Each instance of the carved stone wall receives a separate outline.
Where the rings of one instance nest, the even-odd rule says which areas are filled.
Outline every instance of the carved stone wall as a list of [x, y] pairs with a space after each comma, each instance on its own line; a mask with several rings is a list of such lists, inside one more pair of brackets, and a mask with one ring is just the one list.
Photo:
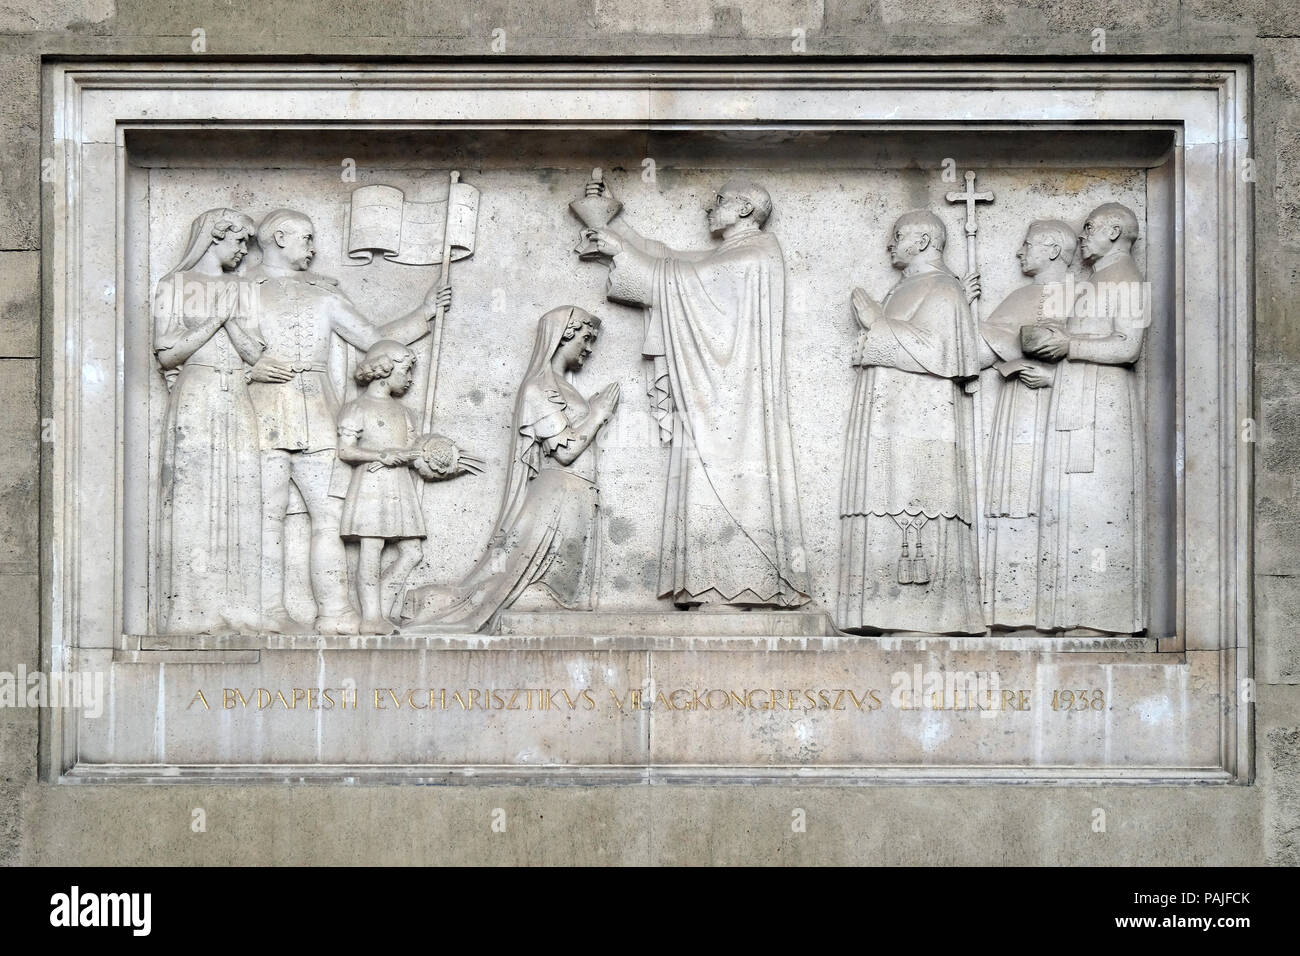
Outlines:
[[[702, 4], [695, 17], [648, 25], [604, 3], [594, 20], [581, 12], [562, 29], [535, 31], [513, 26], [507, 11], [488, 8], [443, 15], [437, 8], [323, 11], [311, 31], [270, 28], [261, 32], [205, 23], [213, 53], [422, 53], [487, 54], [494, 21], [504, 21], [512, 53], [571, 54], [596, 38], [609, 53], [785, 53], [792, 18], [807, 26], [811, 55], [925, 53], [1012, 54], [1026, 49], [1067, 58], [1086, 52], [1094, 25], [1107, 26], [1110, 52], [1253, 56], [1255, 192], [1254, 216], [1232, 227], [1252, 233], [1258, 253], [1254, 274], [1257, 464], [1255, 499], [1258, 586], [1248, 607], [1257, 635], [1252, 737], [1261, 749], [1254, 785], [1196, 791], [1112, 787], [1076, 792], [993, 787], [799, 792], [799, 804], [831, 813], [849, 830], [870, 819], [873, 826], [902, 827], [922, 805], [930, 823], [959, 827], [985, 812], [998, 814], [1006, 825], [1041, 835], [1013, 851], [1026, 861], [1060, 861], [1079, 857], [1116, 862], [1153, 862], [1159, 860], [1286, 861], [1293, 850], [1283, 835], [1294, 827], [1294, 808], [1284, 799], [1293, 770], [1284, 744], [1295, 725], [1292, 629], [1287, 624], [1286, 593], [1292, 570], [1289, 432], [1289, 367], [1295, 348], [1288, 335], [1284, 291], [1295, 255], [1293, 151], [1296, 120], [1287, 92], [1295, 90], [1293, 40], [1267, 9], [1245, 11], [1254, 22], [1239, 26], [1239, 9], [1196, 8], [1174, 20], [1161, 8], [1133, 8], [1126, 22], [1106, 23], [1083, 7], [1064, 13], [1029, 14], [1013, 5], [995, 13], [1016, 23], [1013, 31], [965, 8], [935, 13], [955, 22], [918, 24], [911, 13], [887, 6], [862, 12], [831, 3], [779, 12], [730, 8], [719, 18]], [[58, 251], [40, 242], [40, 137], [38, 117], [20, 96], [6, 108], [4, 201], [7, 211], [2, 261], [11, 335], [6, 337], [5, 391], [14, 409], [27, 411], [11, 416], [10, 465], [5, 469], [11, 549], [3, 581], [16, 612], [8, 641], [12, 661], [34, 669], [41, 664], [36, 613], [41, 549], [36, 524], [36, 443], [41, 419], [54, 418], [57, 390], [50, 375], [37, 375], [42, 356], [49, 367], [59, 348], [37, 345], [38, 303], [44, 300], [47, 320], [57, 295], [47, 281], [42, 297], [37, 284], [42, 259], [52, 267]], [[722, 791], [619, 788], [552, 792], [530, 788], [526, 791], [440, 791], [437, 818], [450, 828], [482, 817], [481, 807], [526, 800], [564, 833], [570, 859], [595, 859], [598, 846], [614, 845], [624, 860], [672, 860], [689, 855], [693, 837], [673, 820], [728, 833], [733, 821], [744, 820], [746, 854], [769, 816], [773, 822], [767, 848], [813, 853], [812, 841], [795, 846], [786, 831], [790, 791]], [[126, 861], [144, 845], [131, 818], [118, 812], [121, 790], [36, 783], [36, 714], [12, 709], [3, 713], [6, 767], [8, 858], [30, 861]], [[191, 31], [204, 17], [182, 7], [122, 2], [113, 7], [47, 5], [14, 28], [59, 31], [76, 22], [77, 31], [14, 34], [6, 43], [3, 68], [14, 89], [38, 90], [40, 54], [114, 52], [150, 55], [188, 52]], [[183, 243], [187, 222], [204, 209], [228, 203], [270, 209], [271, 181], [336, 172], [338, 160], [362, 150], [340, 146], [338, 157], [314, 156], [297, 168], [250, 175], [257, 167], [238, 157], [221, 168], [238, 171], [237, 182], [257, 183], [259, 200], [203, 186], [204, 172], [169, 167], [176, 155], [152, 165], [143, 143], [134, 170], [175, 191], [175, 213], [148, 217], [174, 228], [167, 239], [158, 232], [147, 260], [127, 264], [136, 288], [147, 289]], [[894, 179], [907, 203], [862, 209], [860, 232], [837, 225], [823, 251], [851, 262], [845, 281], [808, 307], [823, 317], [835, 311], [839, 330], [851, 348], [852, 315], [845, 308], [848, 291], [857, 284], [883, 294], [892, 275], [878, 245], [849, 252], [858, 236], [879, 235], [880, 224], [905, 208], [937, 203], [934, 196], [907, 186], [910, 173], [881, 164], [880, 180]], [[205, 859], [261, 844], [256, 837], [284, 798], [269, 790], [200, 787], [206, 800], [219, 802], [240, 792], [233, 829], [203, 847], [177, 842], [168, 849], [178, 859]], [[294, 793], [295, 806], [367, 819], [378, 802], [430, 818], [428, 790], [350, 791], [311, 789]], [[593, 165], [615, 166], [611, 150], [591, 150], [559, 163], [546, 210], [550, 225], [563, 221], [563, 236], [546, 235], [547, 254], [571, 246], [576, 228], [562, 213], [574, 193]], [[378, 262], [351, 288], [372, 314], [411, 308], [420, 291], [400, 284], [398, 267]], [[986, 312], [1019, 282], [1011, 248], [996, 253], [981, 234]], [[194, 790], [132, 790], [130, 800], [141, 821], [185, 815]], [[621, 375], [638, 357], [631, 339], [620, 347], [627, 362], [617, 362], [611, 338], [604, 338], [586, 373], [595, 385]], [[1086, 815], [1099, 801], [1126, 821], [1127, 841], [1087, 842]], [[600, 270], [566, 260], [594, 311], [608, 315], [623, 307], [602, 303]], [[116, 844], [96, 838], [95, 848], [65, 822], [80, 816], [119, 819]], [[608, 177], [638, 216], [648, 213], [646, 198], [637, 199], [638, 170], [630, 165]], [[1123, 188], [1124, 177], [1145, 166], [1145, 160], [1128, 167], [1111, 162], [1081, 166], [1076, 173]], [[846, 391], [852, 371], [821, 338], [807, 346], [825, 349], [827, 370]], [[501, 475], [489, 474], [469, 505], [490, 512]], [[684, 221], [665, 214], [655, 237], [693, 245], [702, 235], [670, 235]], [[50, 581], [51, 476], [45, 486], [45, 581]], [[792, 273], [809, 265], [790, 253], [798, 237], [775, 221]], [[471, 313], [458, 284], [450, 322], [496, 317]], [[620, 415], [638, 405], [641, 392], [635, 375], [624, 386]], [[418, 190], [419, 179], [402, 180], [401, 164], [384, 167], [383, 181]], [[152, 728], [115, 726], [117, 742], [146, 739]], [[483, 395], [502, 408], [516, 383], [503, 376], [497, 392]], [[1170, 824], [1189, 836], [1172, 846], [1153, 837]], [[1043, 177], [1045, 190], [1066, 193], [1078, 180]], [[636, 823], [649, 812], [660, 824], [649, 843]], [[1133, 182], [1132, 207], [1144, 216], [1146, 183]], [[439, 154], [408, 165], [441, 170], [453, 164]], [[376, 822], [369, 845], [383, 847], [390, 830]], [[467, 855], [510, 851], [470, 842], [463, 847]], [[572, 833], [591, 833], [592, 823], [604, 821], [591, 843], [573, 842]], [[982, 176], [1002, 201], [1019, 193]], [[331, 848], [314, 841], [314, 853], [351, 853], [353, 844]], [[959, 233], [956, 210], [940, 208], [953, 234]], [[57, 440], [42, 446], [52, 477]], [[810, 459], [807, 445], [799, 445], [797, 459], [801, 475]], [[682, 180], [684, 198], [710, 178], [701, 171], [698, 185]], [[471, 560], [461, 552], [438, 557], [450, 565]], [[970, 862], [991, 849], [973, 839]], [[342, 200], [345, 190], [333, 174], [328, 188]], [[423, 842], [399, 840], [417, 859]], [[536, 318], [550, 301], [520, 312]], [[1088, 210], [1054, 212], [1077, 219]], [[462, 492], [452, 482], [435, 490]], [[633, 34], [645, 28], [676, 33]], [[473, 389], [458, 391], [473, 405]], [[439, 417], [473, 412], [447, 409]], [[840, 414], [845, 405], [824, 400]], [[629, 151], [636, 161], [650, 151]], [[947, 839], [942, 853], [957, 853]], [[1148, 275], [1159, 270], [1147, 257]], [[32, 397], [42, 393], [44, 412]], [[616, 588], [615, 574], [602, 586]], [[347, 278], [346, 267], [331, 269]], [[193, 203], [182, 194], [193, 188]]]
[[[1249, 249], [1230, 229], [1243, 213], [1244, 70], [1188, 66], [1157, 76], [1122, 69], [1021, 74], [954, 66], [935, 75], [953, 102], [938, 107], [915, 71], [666, 66], [598, 85], [598, 74], [430, 70], [324, 78], [291, 103], [278, 94], [282, 74], [117, 68], [110, 64], [58, 70], [66, 108], [50, 129], [68, 157], [66, 214], [55, 220], [54, 333], [69, 349], [53, 378], [67, 392], [54, 425], [76, 439], [56, 473], [50, 653], [79, 674], [110, 668], [107, 717], [51, 713], [48, 775], [63, 781], [210, 779], [678, 779], [1245, 781], [1252, 771], [1244, 697], [1250, 630], [1235, 583], [1246, 567], [1237, 518], [1247, 457], [1217, 441], [1223, 419], [1239, 417]], [[479, 229], [457, 228], [462, 258], [433, 281], [412, 264], [344, 258], [359, 245], [430, 260], [406, 234], [357, 236], [370, 212], [353, 191], [384, 185], [412, 216], [430, 208], [453, 161], [452, 181]], [[1080, 270], [1061, 274], [1061, 303], [977, 324], [974, 300], [1013, 293], [1005, 262], [1026, 221], [1076, 221]], [[472, 452], [468, 476], [436, 485], [421, 436], [436, 426]], [[1001, 517], [1036, 519], [1037, 551], [997, 576], [983, 572], [1008, 552]], [[1004, 402], [1032, 359], [1043, 378], [1046, 414], [1007, 419]], [[960, 214], [955, 161], [932, 151], [958, 145], [984, 210]], [[583, 130], [592, 111], [623, 132], [590, 144]], [[1195, 244], [1178, 224], [1188, 214], [1224, 242]], [[334, 167], [324, 159], [358, 134], [367, 146]], [[307, 136], [292, 126], [324, 116], [341, 127]], [[996, 451], [1030, 437], [1028, 466]], [[1003, 503], [1018, 480], [1042, 505]], [[492, 94], [468, 103], [452, 90], [468, 84]], [[376, 121], [423, 125], [393, 138]], [[1045, 269], [1034, 244], [1019, 271]], [[717, 101], [718, 77], [732, 83], [734, 102]], [[436, 393], [413, 374], [437, 366]], [[666, 104], [647, 113], [628, 89]], [[217, 116], [230, 129], [190, 137]], [[122, 433], [121, 456], [98, 436]]]

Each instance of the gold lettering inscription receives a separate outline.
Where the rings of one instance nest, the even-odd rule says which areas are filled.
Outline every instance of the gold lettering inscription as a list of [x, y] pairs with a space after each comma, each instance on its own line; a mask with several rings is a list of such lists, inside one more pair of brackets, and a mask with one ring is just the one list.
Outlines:
[[1107, 709], [1105, 693], [1103, 689], [1055, 689], [1052, 695], [1051, 706], [1053, 711], [1070, 713], [1095, 711], [1099, 712]]
[[[212, 697], [205, 688], [196, 688], [185, 700], [185, 711], [211, 710], [211, 699], [219, 699], [221, 711], [356, 711], [361, 692], [367, 693], [374, 712], [417, 711], [433, 714], [475, 714], [497, 710], [564, 714], [601, 711], [626, 714], [650, 711], [697, 714], [736, 711], [766, 712], [776, 720], [778, 714], [842, 713], [868, 715], [892, 710], [961, 713], [1030, 713], [1034, 709], [1031, 688], [990, 688], [973, 684], [928, 684], [894, 688], [886, 708], [885, 691], [877, 687], [793, 688], [707, 686], [646, 688], [606, 688], [607, 697], [590, 687], [526, 688], [480, 687], [376, 687], [361, 691], [354, 687], [219, 688], [219, 697]], [[1063, 714], [1101, 713], [1110, 707], [1104, 689], [1055, 688], [1050, 694], [1051, 711]]]

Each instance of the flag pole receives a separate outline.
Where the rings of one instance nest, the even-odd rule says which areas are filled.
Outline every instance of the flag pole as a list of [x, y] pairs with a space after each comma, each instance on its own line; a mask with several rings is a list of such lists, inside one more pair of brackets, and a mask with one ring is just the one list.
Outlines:
[[[433, 317], [432, 341], [426, 377], [423, 414], [421, 421], [421, 435], [429, 433], [432, 427], [443, 328], [446, 314], [440, 304]], [[439, 290], [449, 285], [449, 273], [451, 257], [451, 223], [454, 185], [459, 181], [460, 173], [454, 170], [449, 174], [449, 187], [443, 238]], [[420, 482], [417, 491], [422, 504], [426, 482]]]

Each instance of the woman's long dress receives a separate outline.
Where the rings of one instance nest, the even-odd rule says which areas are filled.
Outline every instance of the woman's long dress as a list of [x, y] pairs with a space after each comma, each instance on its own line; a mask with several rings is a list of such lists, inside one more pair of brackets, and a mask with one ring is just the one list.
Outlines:
[[[157, 547], [157, 622], [161, 633], [196, 633], [232, 629], [255, 630], [260, 616], [261, 534], [261, 474], [255, 413], [248, 392], [244, 364], [223, 326], [188, 359], [171, 380], [161, 442]], [[180, 272], [160, 282], [155, 298], [155, 349], [172, 348], [187, 331], [207, 321], [210, 308], [238, 309], [238, 296], [192, 296], [195, 301], [185, 302], [184, 277], [192, 277], [191, 291], [228, 280]]]
[[[553, 456], [567, 440], [562, 433], [587, 418], [589, 402], [565, 380], [556, 378], [556, 387], [525, 398], [523, 408], [543, 409], [546, 414], [520, 422], [520, 430], [528, 439], [530, 476], [520, 505], [489, 545], [486, 553], [460, 584], [450, 588], [434, 586], [413, 591], [407, 611], [413, 625], [436, 624], [474, 632], [486, 626], [498, 612], [511, 606], [529, 585], [544, 586], [561, 606], [571, 610], [590, 610], [593, 606], [599, 542], [595, 450], [590, 447], [567, 467]], [[537, 383], [527, 383], [523, 388], [539, 390]]]

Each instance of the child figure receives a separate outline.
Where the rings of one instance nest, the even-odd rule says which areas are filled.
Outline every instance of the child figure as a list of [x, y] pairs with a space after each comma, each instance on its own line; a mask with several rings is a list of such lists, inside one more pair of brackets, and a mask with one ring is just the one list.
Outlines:
[[[380, 340], [369, 349], [354, 376], [365, 389], [358, 398], [344, 405], [338, 416], [338, 458], [354, 466], [339, 525], [342, 538], [360, 540], [359, 587], [362, 615], [360, 634], [391, 634], [396, 628], [383, 612], [382, 597], [392, 583], [402, 583], [423, 557], [420, 541], [427, 532], [411, 466], [422, 457], [420, 428], [413, 414], [395, 399], [411, 388], [416, 355], [396, 341]], [[396, 542], [397, 555], [387, 569], [381, 570], [381, 554], [388, 541]]]

